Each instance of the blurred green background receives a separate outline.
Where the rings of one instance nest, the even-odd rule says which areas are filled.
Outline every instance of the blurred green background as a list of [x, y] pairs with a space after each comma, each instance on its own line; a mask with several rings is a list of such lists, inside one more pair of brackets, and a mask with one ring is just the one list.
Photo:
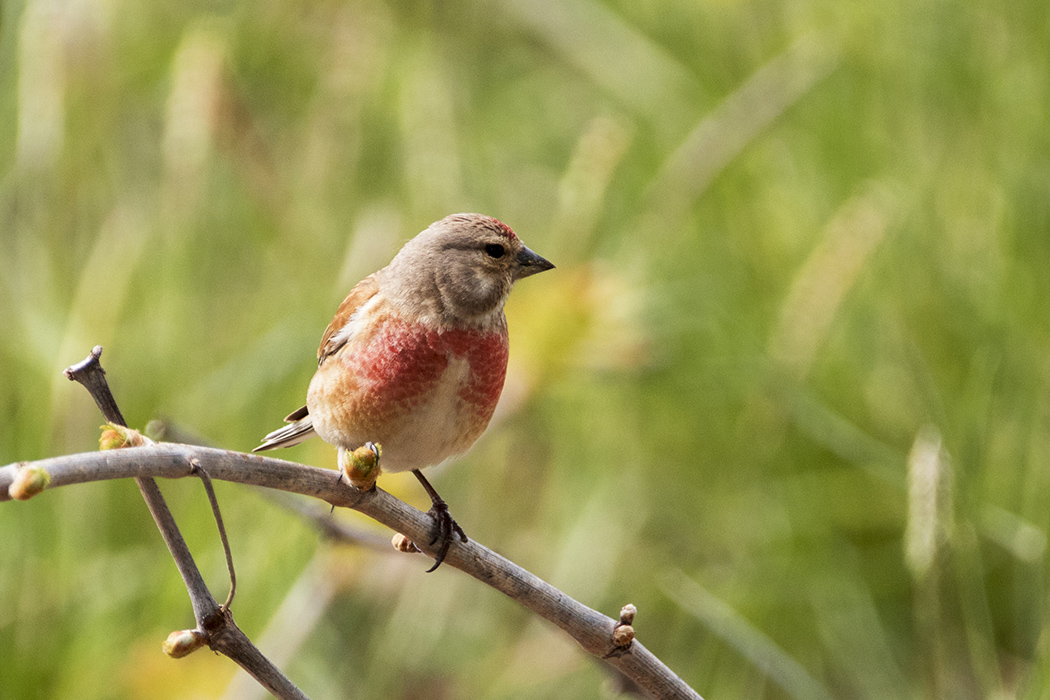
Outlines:
[[[118, 0], [13, 0], [0, 6], [0, 464], [96, 448], [100, 418], [86, 393], [59, 374], [97, 344], [126, 418], [137, 427], [161, 415], [217, 446], [246, 451], [303, 401], [320, 335], [345, 292], [430, 222], [456, 211], [478, 211], [502, 218], [558, 269], [520, 283], [508, 305], [513, 361], [498, 419], [466, 459], [431, 476], [467, 533], [607, 615], [636, 603], [638, 637], [706, 698], [1048, 698], [1046, 537], [1050, 513], [1050, 17], [1045, 2], [877, 2], [546, 0], [129, 3]], [[240, 576], [236, 619], [311, 697], [320, 698], [605, 698], [616, 692], [606, 668], [511, 601], [449, 567], [427, 576], [424, 558], [323, 543], [303, 519], [249, 489], [217, 484]], [[4, 698], [246, 698], [229, 661], [205, 652], [176, 663], [159, 653], [167, 632], [193, 625], [186, 592], [131, 481], [62, 488], [25, 503], [0, 503], [0, 695]], [[218, 598], [227, 591], [222, 553], [201, 484], [187, 480], [161, 485]], [[276, 456], [334, 468], [335, 450], [316, 440]], [[420, 507], [428, 504], [414, 480], [395, 474], [380, 485]]]

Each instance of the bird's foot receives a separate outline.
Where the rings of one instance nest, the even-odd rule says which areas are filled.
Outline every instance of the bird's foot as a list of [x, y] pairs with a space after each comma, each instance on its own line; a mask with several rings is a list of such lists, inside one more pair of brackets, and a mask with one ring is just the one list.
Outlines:
[[442, 499], [434, 500], [432, 507], [428, 512], [433, 521], [432, 534], [430, 545], [438, 544], [439, 548], [433, 565], [426, 573], [434, 572], [444, 560], [455, 536], [459, 537], [462, 542], [467, 542], [468, 539], [462, 529], [451, 516], [447, 505]]
[[427, 512], [433, 520], [431, 546], [436, 544], [440, 547], [434, 564], [426, 573], [434, 572], [443, 561], [451, 545], [454, 535], [458, 535], [462, 542], [468, 541], [462, 529], [451, 517], [447, 503], [443, 500], [422, 473], [417, 469], [413, 473], [431, 498], [432, 508]]

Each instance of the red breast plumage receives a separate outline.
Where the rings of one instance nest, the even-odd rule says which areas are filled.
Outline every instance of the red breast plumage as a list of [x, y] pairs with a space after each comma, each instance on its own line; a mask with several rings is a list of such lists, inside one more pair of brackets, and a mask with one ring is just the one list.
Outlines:
[[402, 471], [437, 464], [466, 451], [484, 431], [495, 409], [505, 378], [509, 346], [505, 323], [496, 329], [460, 328], [436, 328], [389, 313], [382, 302], [370, 307], [368, 316], [360, 319], [361, 328], [348, 340], [344, 351], [320, 367], [309, 387], [307, 402], [314, 430], [326, 441], [341, 446], [360, 445], [369, 440], [383, 446], [383, 471]]

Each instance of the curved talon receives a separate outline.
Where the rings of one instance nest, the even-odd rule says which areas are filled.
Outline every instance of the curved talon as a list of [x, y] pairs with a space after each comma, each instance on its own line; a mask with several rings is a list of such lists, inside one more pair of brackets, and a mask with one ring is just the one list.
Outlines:
[[454, 533], [464, 542], [468, 541], [463, 529], [450, 517], [448, 505], [418, 469], [412, 471], [432, 500], [432, 507], [427, 513], [433, 518], [433, 536], [429, 545], [439, 544], [440, 548], [433, 565], [426, 573], [434, 572], [443, 561], [450, 547]]
[[433, 519], [433, 538], [429, 541], [431, 545], [440, 543], [440, 548], [435, 558], [435, 563], [426, 573], [434, 572], [444, 560], [455, 535], [458, 535], [462, 542], [466, 542], [467, 538], [462, 529], [450, 515], [448, 506], [442, 499], [434, 502], [428, 513]]
[[[336, 480], [337, 484], [349, 483], [348, 479], [345, 479], [345, 474], [341, 468], [337, 471]], [[334, 502], [331, 506], [329, 515], [334, 514], [334, 509], [335, 507]]]

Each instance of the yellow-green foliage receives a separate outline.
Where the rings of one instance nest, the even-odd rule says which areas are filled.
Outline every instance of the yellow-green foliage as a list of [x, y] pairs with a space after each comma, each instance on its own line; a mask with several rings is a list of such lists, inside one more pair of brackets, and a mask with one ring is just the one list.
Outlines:
[[[86, 392], [60, 375], [98, 343], [121, 411], [136, 428], [159, 416], [217, 446], [247, 451], [303, 401], [321, 332], [352, 283], [385, 263], [404, 240], [446, 213], [477, 210], [503, 219], [558, 269], [520, 284], [509, 302], [512, 365], [499, 418], [467, 458], [430, 476], [466, 533], [611, 616], [633, 602], [637, 637], [707, 698], [1045, 698], [1046, 538], [1050, 508], [1050, 37], [1045, 0], [984, 3], [883, 0], [877, 2], [558, 0], [162, 2], [15, 0], [0, 6], [0, 464], [95, 448], [99, 415]], [[304, 636], [284, 668], [312, 698], [598, 698], [611, 691], [604, 668], [511, 602], [448, 567], [426, 576], [424, 557], [330, 547], [296, 516], [245, 488], [216, 483], [238, 571], [237, 623], [270, 654]], [[0, 696], [22, 700], [219, 698], [235, 672], [230, 661], [202, 652], [175, 663], [158, 650], [168, 633], [192, 621], [185, 590], [132, 482], [49, 489], [26, 503], [0, 503]], [[208, 581], [224, 596], [226, 568], [204, 490], [189, 479], [161, 485]], [[315, 439], [277, 456], [335, 468], [335, 450]], [[425, 509], [430, 503], [412, 476], [381, 475], [379, 485]], [[287, 624], [266, 642], [262, 634], [280, 613]]]

